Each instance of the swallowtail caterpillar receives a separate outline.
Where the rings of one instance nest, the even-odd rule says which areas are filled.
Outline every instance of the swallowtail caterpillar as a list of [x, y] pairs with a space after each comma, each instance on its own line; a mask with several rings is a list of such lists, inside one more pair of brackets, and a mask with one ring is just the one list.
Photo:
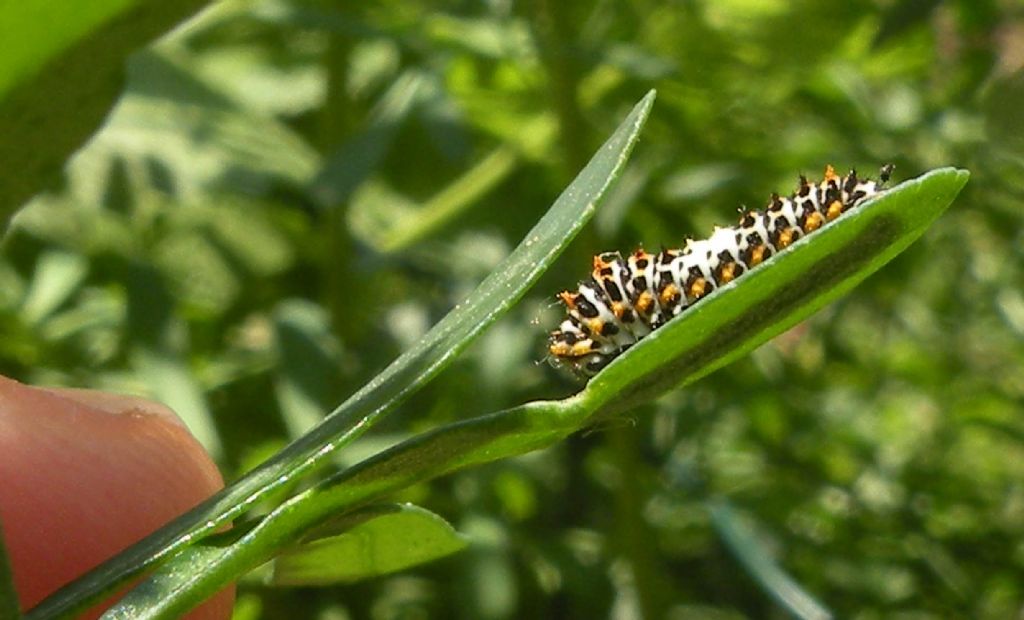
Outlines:
[[591, 277], [580, 283], [576, 291], [563, 291], [557, 295], [568, 314], [559, 327], [550, 334], [548, 345], [549, 357], [556, 363], [585, 376], [594, 375], [625, 350], [721, 286], [758, 267], [802, 237], [813, 233], [880, 192], [895, 167], [888, 163], [880, 169], [879, 181], [859, 177], [854, 170], [841, 177], [828, 165], [820, 182], [812, 183], [801, 174], [795, 193], [786, 198], [774, 193], [763, 211], [750, 210], [743, 213], [737, 226], [716, 228], [709, 238], [698, 240], [689, 239], [682, 249], [664, 249], [653, 255], [640, 248], [624, 259], [618, 252], [601, 253], [594, 257]]

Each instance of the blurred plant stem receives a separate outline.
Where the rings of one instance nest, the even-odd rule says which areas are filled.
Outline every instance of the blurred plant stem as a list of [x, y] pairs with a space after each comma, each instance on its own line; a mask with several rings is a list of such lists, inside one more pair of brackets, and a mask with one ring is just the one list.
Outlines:
[[637, 604], [642, 618], [652, 620], [666, 617], [670, 601], [668, 597], [673, 592], [672, 583], [667, 583], [663, 576], [665, 572], [657, 561], [658, 553], [655, 546], [656, 536], [644, 516], [644, 498], [648, 497], [648, 491], [640, 487], [646, 478], [641, 470], [643, 458], [638, 449], [639, 432], [636, 426], [628, 425], [605, 434], [619, 472], [618, 486], [615, 490], [615, 551], [628, 562]]
[[422, 206], [412, 225], [397, 229], [393, 235], [383, 240], [380, 250], [385, 253], [396, 253], [407, 249], [441, 229], [478, 203], [481, 198], [507, 178], [515, 169], [518, 163], [518, 157], [511, 147], [500, 147], [492, 152], [478, 163], [435, 195]]
[[558, 118], [563, 162], [563, 177], [569, 178], [586, 163], [589, 152], [587, 133], [582, 120], [583, 114], [579, 107], [577, 98], [580, 73], [572, 46], [577, 37], [573, 35], [568, 12], [571, 5], [557, 0], [536, 0], [535, 27], [542, 61], [547, 71], [551, 98]]

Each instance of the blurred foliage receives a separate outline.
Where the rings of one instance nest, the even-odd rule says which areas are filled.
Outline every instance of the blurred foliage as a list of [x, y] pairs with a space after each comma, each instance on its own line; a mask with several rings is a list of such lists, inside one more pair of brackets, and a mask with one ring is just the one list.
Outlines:
[[122, 90], [125, 58], [140, 46], [151, 41], [206, 4], [205, 0], [181, 0], [170, 3], [148, 0], [95, 0], [77, 7], [74, 11], [62, 11], [46, 0], [23, 0], [0, 4], [0, 40], [5, 44], [0, 60], [0, 165], [0, 228], [6, 228], [9, 218], [20, 205], [39, 191], [60, 179], [65, 160], [93, 134]]
[[348, 463], [414, 431], [534, 399], [569, 394], [575, 382], [543, 364], [544, 331], [557, 321], [550, 294], [584, 276], [594, 251], [671, 244], [733, 218], [734, 207], [791, 187], [798, 172], [817, 174], [826, 162], [868, 171], [893, 160], [899, 179], [942, 164], [966, 167], [974, 174], [961, 198], [919, 243], [842, 301], [748, 357], [687, 389], [550, 450], [460, 474], [403, 494], [452, 522], [472, 543], [466, 551], [408, 572], [342, 587], [285, 590], [250, 580], [241, 584], [237, 618], [784, 617], [725, 533], [721, 515], [742, 515], [758, 545], [812, 596], [841, 617], [1009, 618], [1024, 609], [1024, 244], [1024, 10], [1014, 1], [788, 2], [721, 1], [459, 2], [261, 0], [217, 4], [177, 32], [131, 58], [126, 90], [100, 133], [68, 163], [66, 188], [37, 197], [15, 218], [0, 260], [0, 371], [21, 380], [149, 394], [175, 407], [233, 478], [300, 433], [383, 367], [466, 295], [517, 242], [644, 91], [656, 86], [660, 97], [631, 164], [595, 221], [536, 289], [461, 360], [341, 459]]

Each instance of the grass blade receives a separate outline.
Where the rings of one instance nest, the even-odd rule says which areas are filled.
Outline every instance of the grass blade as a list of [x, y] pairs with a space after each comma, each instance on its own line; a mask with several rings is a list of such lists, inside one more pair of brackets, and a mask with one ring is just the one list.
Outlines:
[[706, 503], [711, 516], [711, 523], [727, 547], [761, 588], [792, 616], [800, 620], [830, 620], [834, 616], [776, 563], [753, 531], [743, 523], [740, 517], [725, 499], [715, 499]]

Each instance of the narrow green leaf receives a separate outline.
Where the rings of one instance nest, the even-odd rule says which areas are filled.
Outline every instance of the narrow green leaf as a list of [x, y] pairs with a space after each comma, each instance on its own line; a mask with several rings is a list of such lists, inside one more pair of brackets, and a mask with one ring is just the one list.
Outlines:
[[449, 523], [434, 513], [413, 505], [394, 504], [367, 508], [340, 517], [319, 528], [298, 547], [282, 554], [274, 561], [272, 582], [276, 585], [322, 585], [353, 582], [398, 571], [452, 554], [464, 548], [468, 543]]
[[125, 59], [132, 52], [190, 15], [205, 4], [205, 0], [187, 0], [176, 2], [159, 2], [151, 0], [97, 0], [76, 4], [73, 10], [64, 5], [43, 0], [0, 3], [0, 39], [4, 45], [0, 60], [0, 233], [16, 209], [57, 177], [67, 159], [99, 126], [121, 89]]
[[[436, 325], [416, 345], [335, 410], [322, 424], [237, 482], [131, 548], [52, 595], [29, 613], [29, 618], [49, 618], [68, 615], [81, 610], [163, 558], [172, 555], [246, 511], [253, 504], [328, 460], [333, 453], [358, 437], [448, 365], [482, 331], [510, 308], [545, 270], [593, 214], [598, 201], [621, 172], [654, 102], [653, 90], [642, 99], [519, 246], [468, 298]], [[162, 609], [187, 609], [212, 592], [187, 592], [175, 586], [181, 597], [171, 600], [166, 592], [154, 594], [153, 605], [162, 605]], [[241, 561], [208, 579], [210, 585], [221, 579], [233, 579], [254, 566]]]
[[578, 428], [582, 422], [580, 409], [567, 401], [533, 403], [502, 412], [443, 427], [398, 445], [369, 459], [293, 498], [247, 529], [209, 537], [194, 547], [186, 549], [158, 568], [107, 613], [108, 620], [151, 620], [176, 618], [247, 572], [263, 564], [322, 524], [338, 517], [345, 510], [365, 505], [394, 491], [466, 466], [492, 461], [550, 445]]
[[726, 499], [715, 499], [707, 503], [713, 526], [727, 547], [759, 586], [792, 616], [800, 620], [828, 620], [833, 617], [832, 613], [821, 604], [787, 573], [781, 568], [749, 526], [743, 523], [739, 516]]
[[967, 171], [944, 167], [899, 185], [811, 235], [806, 236], [764, 264], [720, 288], [621, 355], [591, 380], [581, 397], [602, 415], [614, 413], [655, 397], [674, 387], [691, 383], [743, 355], [802, 320], [845, 293], [905, 249], [950, 205], [970, 176]]

